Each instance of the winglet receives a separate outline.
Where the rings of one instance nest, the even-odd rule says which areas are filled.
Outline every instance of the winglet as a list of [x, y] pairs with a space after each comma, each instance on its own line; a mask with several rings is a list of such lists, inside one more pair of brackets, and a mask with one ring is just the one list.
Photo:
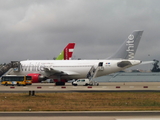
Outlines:
[[139, 30], [135, 30], [137, 31], [134, 31], [130, 34], [126, 40], [122, 45], [117, 51], [117, 52], [108, 58], [106, 59], [134, 59], [135, 54], [140, 40], [142, 35], [143, 31]]

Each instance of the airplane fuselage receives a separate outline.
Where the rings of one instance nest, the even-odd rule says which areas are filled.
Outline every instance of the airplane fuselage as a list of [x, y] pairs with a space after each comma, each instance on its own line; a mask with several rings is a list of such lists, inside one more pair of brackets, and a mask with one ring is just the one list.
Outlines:
[[[26, 61], [21, 61], [20, 64], [20, 71], [14, 71], [11, 73], [10, 74], [22, 75], [26, 75], [30, 73], [39, 73], [49, 78], [58, 79], [60, 76], [62, 80], [63, 79], [75, 79], [86, 78], [87, 75], [92, 66], [93, 66], [96, 68], [98, 66], [99, 62], [101, 62], [103, 63], [102, 67], [103, 69], [98, 71], [96, 78], [97, 77], [106, 75], [123, 70], [127, 68], [141, 63], [141, 61], [137, 60], [28, 60]], [[132, 64], [128, 65], [124, 66], [125, 67], [118, 66], [118, 62], [119, 63], [123, 61], [128, 61]]]

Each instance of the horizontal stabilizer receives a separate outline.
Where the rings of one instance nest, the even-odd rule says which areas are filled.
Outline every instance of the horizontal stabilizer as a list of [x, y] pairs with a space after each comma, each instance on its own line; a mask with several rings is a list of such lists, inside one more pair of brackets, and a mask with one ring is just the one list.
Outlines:
[[142, 61], [141, 65], [142, 64], [152, 64], [156, 62], [154, 61]]

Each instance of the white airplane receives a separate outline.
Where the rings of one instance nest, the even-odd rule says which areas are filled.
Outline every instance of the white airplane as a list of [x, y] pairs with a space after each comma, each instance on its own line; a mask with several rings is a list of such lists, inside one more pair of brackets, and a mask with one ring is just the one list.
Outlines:
[[13, 75], [27, 75], [32, 76], [33, 82], [38, 82], [46, 79], [49, 78], [56, 80], [58, 80], [56, 82], [64, 85], [66, 81], [73, 80], [71, 79], [76, 79], [87, 78], [88, 74], [90, 70], [94, 65], [95, 68], [98, 67], [100, 63], [102, 69], [97, 72], [96, 77], [107, 75], [113, 73], [124, 70], [125, 69], [139, 64], [142, 62], [139, 60], [130, 60], [133, 59], [140, 40], [142, 35], [143, 31], [134, 31], [133, 33], [129, 35], [127, 39], [122, 45], [118, 51], [110, 57], [106, 59], [98, 60], [30, 60], [20, 61], [19, 71], [12, 71], [8, 74]]

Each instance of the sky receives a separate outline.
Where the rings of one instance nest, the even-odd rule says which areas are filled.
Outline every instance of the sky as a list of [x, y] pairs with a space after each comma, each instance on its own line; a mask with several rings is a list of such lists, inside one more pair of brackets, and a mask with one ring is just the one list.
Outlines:
[[136, 53], [135, 59], [146, 61], [156, 59], [160, 60], [160, 39], [159, 41], [160, 33], [159, 35], [160, 29], [160, 1], [158, 0], [0, 0], [0, 55], [1, 53], [0, 63], [8, 63], [11, 61], [17, 61], [29, 59], [32, 60], [45, 60], [52, 59], [58, 55], [66, 45], [70, 42], [76, 43], [75, 49], [73, 55], [73, 59], [103, 59], [108, 57], [114, 53], [121, 45], [128, 36], [131, 33], [135, 30], [144, 30], [141, 40]]

